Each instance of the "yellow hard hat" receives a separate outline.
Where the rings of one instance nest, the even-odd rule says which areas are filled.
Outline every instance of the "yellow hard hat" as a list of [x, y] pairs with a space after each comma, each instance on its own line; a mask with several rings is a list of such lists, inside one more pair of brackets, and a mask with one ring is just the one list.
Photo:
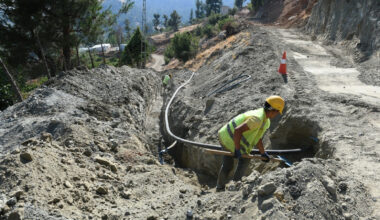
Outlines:
[[285, 104], [285, 103], [284, 99], [279, 96], [271, 96], [267, 98], [266, 101], [273, 109], [277, 110], [282, 114]]

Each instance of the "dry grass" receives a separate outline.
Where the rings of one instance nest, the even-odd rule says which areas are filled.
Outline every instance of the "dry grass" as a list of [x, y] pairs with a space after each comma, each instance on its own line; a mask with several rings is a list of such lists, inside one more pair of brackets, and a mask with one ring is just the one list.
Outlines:
[[186, 68], [192, 71], [196, 71], [207, 62], [212, 60], [213, 54], [217, 54], [221, 51], [223, 51], [238, 43], [242, 43], [246, 44], [247, 43], [250, 36], [250, 33], [246, 32], [242, 32], [238, 34], [231, 36], [225, 40], [220, 42], [217, 44], [203, 51], [197, 55], [194, 59], [190, 60], [185, 63], [184, 68]]

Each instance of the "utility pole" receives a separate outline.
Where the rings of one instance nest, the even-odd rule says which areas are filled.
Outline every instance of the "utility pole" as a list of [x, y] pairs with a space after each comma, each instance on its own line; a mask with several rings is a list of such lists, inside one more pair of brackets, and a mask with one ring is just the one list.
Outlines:
[[145, 68], [146, 60], [146, 51], [145, 36], [146, 35], [145, 31], [145, 27], [147, 23], [146, 20], [146, 0], [143, 0], [143, 4], [142, 19], [142, 25], [141, 29], [142, 33], [141, 49], [141, 55], [142, 61], [141, 68]]

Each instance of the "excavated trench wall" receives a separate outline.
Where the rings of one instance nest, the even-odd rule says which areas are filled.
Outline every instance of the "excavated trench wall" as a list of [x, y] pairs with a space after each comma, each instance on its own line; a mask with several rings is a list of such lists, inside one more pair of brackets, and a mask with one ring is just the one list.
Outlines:
[[[273, 128], [269, 129], [263, 140], [266, 149], [283, 149], [281, 150], [301, 148], [303, 151], [299, 153], [283, 154], [284, 157], [293, 162], [301, 161], [304, 158], [313, 158], [311, 157], [328, 158], [332, 154], [331, 150], [321, 138], [321, 129], [318, 123], [305, 116], [294, 116], [291, 111], [272, 121]], [[203, 148], [180, 143], [170, 152], [174, 159], [177, 166], [193, 169], [197, 172], [199, 179], [201, 183], [211, 183], [217, 177], [222, 161], [222, 156], [213, 155], [205, 153]], [[187, 106], [183, 101], [179, 101], [175, 104], [182, 104], [182, 112], [175, 114], [183, 117], [181, 118], [171, 118], [169, 123], [172, 131], [177, 135], [189, 139], [188, 132], [192, 129], [186, 126], [186, 115], [193, 114], [197, 111], [190, 106]], [[260, 172], [265, 172], [273, 170], [279, 166], [283, 167], [284, 165], [280, 165], [276, 163], [271, 163], [267, 164], [259, 161], [252, 160], [250, 168], [247, 172], [248, 174], [254, 169]], [[191, 126], [197, 126], [193, 124]]]
[[374, 51], [379, 50], [380, 44], [380, 1], [376, 0], [319, 0], [314, 7], [305, 29], [308, 33], [324, 40], [333, 41], [346, 41], [355, 52], [356, 58], [358, 61], [367, 59]]

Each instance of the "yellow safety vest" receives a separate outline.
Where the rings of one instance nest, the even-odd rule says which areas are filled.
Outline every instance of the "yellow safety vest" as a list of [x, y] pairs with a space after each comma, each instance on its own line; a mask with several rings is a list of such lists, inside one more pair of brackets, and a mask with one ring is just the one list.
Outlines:
[[170, 79], [170, 76], [169, 75], [165, 75], [163, 80], [163, 84], [167, 85]]
[[259, 108], [261, 109], [252, 110], [241, 114], [235, 117], [218, 131], [219, 136], [219, 140], [223, 147], [232, 152], [236, 151], [235, 150], [235, 145], [233, 139], [235, 128], [245, 122], [249, 119], [253, 117], [259, 118], [261, 122], [259, 128], [250, 130], [243, 132], [240, 144], [241, 153], [245, 154], [249, 154], [254, 146], [255, 146], [262, 137], [267, 129], [270, 127], [270, 118], [267, 119], [263, 108]]

